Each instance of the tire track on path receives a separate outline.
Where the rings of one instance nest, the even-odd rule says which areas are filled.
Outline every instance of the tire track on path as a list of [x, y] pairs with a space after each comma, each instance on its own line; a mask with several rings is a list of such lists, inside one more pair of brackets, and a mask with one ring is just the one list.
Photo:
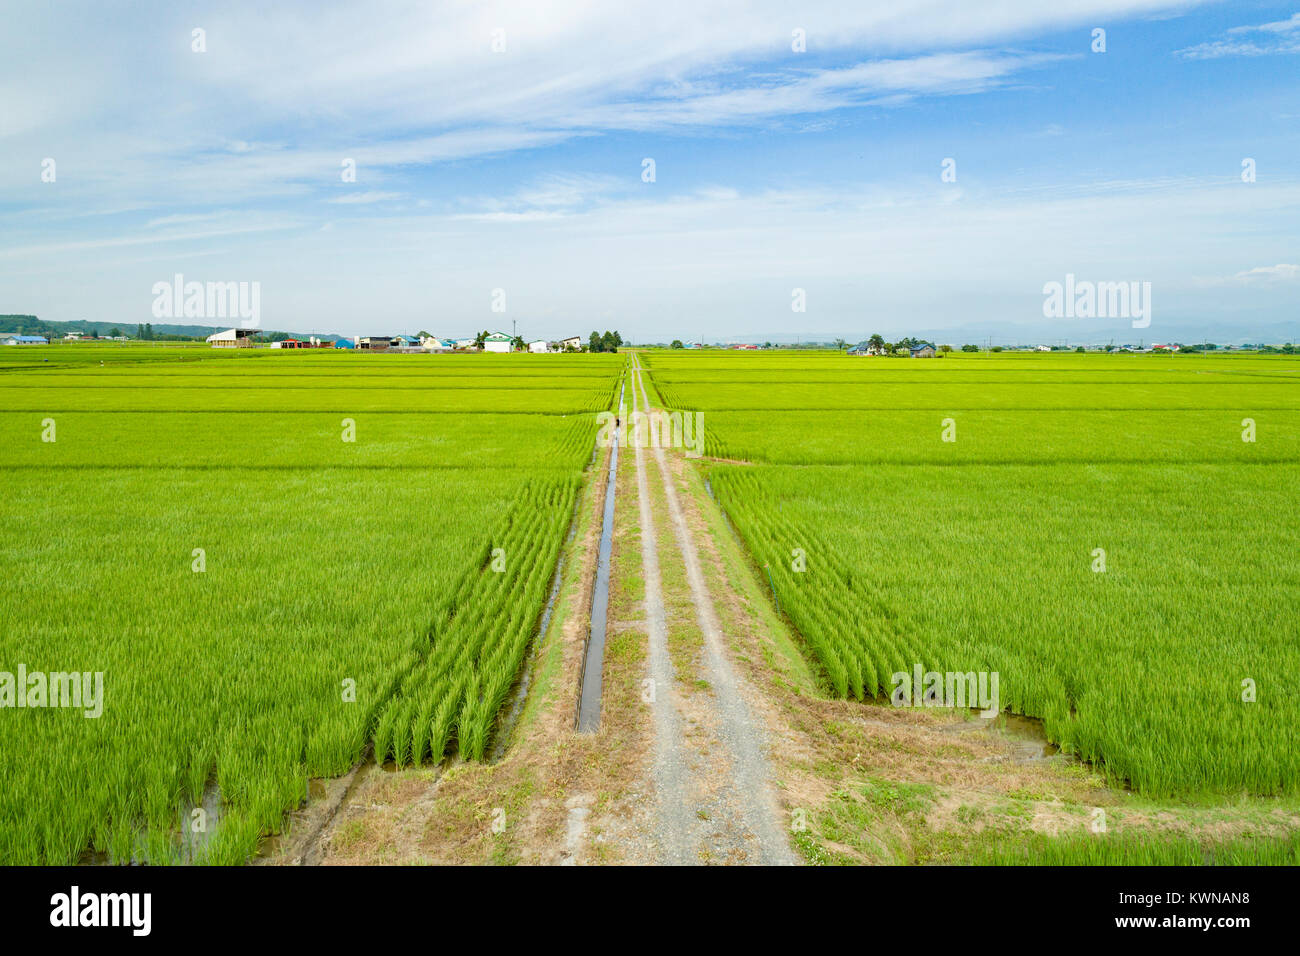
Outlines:
[[[656, 836], [664, 864], [681, 865], [697, 862], [691, 847], [692, 824], [686, 790], [686, 775], [680, 747], [681, 723], [670, 655], [660, 567], [646, 472], [644, 450], [634, 441], [641, 532], [640, 536], [644, 585], [644, 600], [649, 649], [649, 664], [652, 692], [650, 701], [655, 733], [653, 771], [656, 793], [658, 826]], [[637, 408], [637, 393], [632, 388], [633, 410]]]
[[[720, 620], [705, 581], [693, 535], [684, 514], [663, 448], [656, 445], [652, 450], [665, 491], [670, 520], [678, 548], [682, 554], [697, 620], [704, 637], [704, 667], [712, 692], [714, 733], [728, 763], [730, 782], [722, 796], [729, 804], [726, 816], [736, 820], [757, 845], [756, 863], [768, 865], [794, 865], [795, 859], [781, 822], [782, 816], [765, 753], [764, 730], [754, 719], [727, 653]], [[636, 451], [641, 509], [643, 556], [644, 542], [654, 538], [655, 532], [645, 487], [643, 442], [631, 435]], [[634, 399], [639, 390], [643, 413], [651, 410], [638, 356], [633, 353]], [[708, 758], [716, 768], [718, 757], [711, 753]], [[667, 658], [665, 627], [663, 655]], [[647, 596], [651, 593], [647, 574]]]

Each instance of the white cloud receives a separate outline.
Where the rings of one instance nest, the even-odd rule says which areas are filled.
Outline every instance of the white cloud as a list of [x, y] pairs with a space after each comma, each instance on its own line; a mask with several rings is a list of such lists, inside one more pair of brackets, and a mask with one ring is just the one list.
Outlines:
[[[1177, 51], [1177, 55], [1190, 59], [1215, 59], [1232, 56], [1262, 56], [1300, 53], [1300, 12], [1287, 20], [1255, 25], [1238, 26], [1228, 30], [1227, 34], [1238, 39], [1222, 39], [1210, 41]], [[1259, 36], [1255, 39], [1246, 38], [1253, 34]]]
[[1294, 264], [1278, 264], [1271, 266], [1262, 266], [1239, 272], [1234, 275], [1233, 279], [1241, 281], [1256, 281], [1260, 280], [1269, 281], [1292, 280], [1300, 276], [1300, 265]]
[[336, 204], [367, 204], [395, 200], [403, 198], [404, 193], [396, 192], [374, 191], [365, 191], [363, 192], [352, 192], [327, 200], [328, 202]]
[[1288, 20], [1272, 22], [1256, 26], [1241, 26], [1230, 29], [1229, 33], [1263, 32], [1268, 33], [1281, 33], [1300, 32], [1300, 13], [1295, 13]]
[[[223, 202], [294, 196], [336, 178], [340, 157], [353, 157], [371, 178], [359, 187], [373, 190], [384, 172], [544, 146], [612, 130], [658, 130], [772, 123], [858, 105], [897, 106], [917, 97], [965, 94], [999, 88], [1050, 59], [1010, 47], [1035, 33], [1186, 7], [1184, 0], [1009, 0], [975, 10], [967, 0], [808, 2], [793, 11], [784, 0], [625, 0], [619, 3], [448, 2], [434, 6], [413, 0], [380, 0], [361, 13], [349, 2], [268, 5], [245, 0], [204, 11], [207, 53], [189, 51], [193, 13], [180, 8], [125, 10], [108, 19], [65, 6], [29, 5], [7, 11], [0, 52], [7, 71], [0, 93], [0, 198], [28, 177], [24, 157], [52, 155], [81, 167], [66, 187], [88, 211], [98, 196], [132, 191], [155, 201], [176, 201], [220, 194]], [[792, 53], [789, 36], [796, 25], [807, 32], [809, 53]], [[506, 29], [506, 53], [490, 52], [491, 30]]]

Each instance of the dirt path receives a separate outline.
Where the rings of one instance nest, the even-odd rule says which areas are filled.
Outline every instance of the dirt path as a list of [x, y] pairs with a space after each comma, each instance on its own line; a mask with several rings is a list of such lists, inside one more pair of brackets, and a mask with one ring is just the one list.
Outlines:
[[[764, 734], [746, 702], [746, 687], [740, 682], [728, 656], [717, 611], [703, 575], [692, 530], [685, 519], [663, 447], [654, 447], [649, 452], [630, 434], [635, 449], [651, 675], [655, 689], [651, 705], [655, 722], [654, 771], [659, 807], [656, 841], [663, 849], [664, 862], [716, 861], [791, 866], [795, 861], [786, 836], [766, 756]], [[704, 643], [698, 678], [711, 690], [686, 697], [676, 689], [669, 652], [658, 553], [658, 534], [651, 508], [647, 459], [652, 452], [665, 497], [673, 538], [682, 557], [692, 604]], [[633, 403], [644, 413], [651, 410], [638, 359], [633, 355]], [[679, 733], [684, 724], [691, 733]]]
[[[690, 846], [691, 817], [686, 796], [686, 776], [681, 748], [681, 724], [668, 647], [668, 632], [663, 598], [657, 539], [653, 533], [642, 533], [641, 552], [645, 594], [644, 598], [650, 684], [642, 699], [649, 698], [654, 728], [653, 751], [653, 775], [656, 796], [655, 825], [652, 839], [663, 863], [686, 864], [693, 862]], [[641, 528], [654, 529], [644, 450], [637, 445], [634, 452]], [[632, 396], [634, 411], [639, 405], [635, 386]]]

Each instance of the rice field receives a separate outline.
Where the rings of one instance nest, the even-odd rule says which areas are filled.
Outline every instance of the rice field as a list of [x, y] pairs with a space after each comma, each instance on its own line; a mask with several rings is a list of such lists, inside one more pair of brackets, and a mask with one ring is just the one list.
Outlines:
[[706, 448], [711, 486], [757, 565], [770, 573], [774, 599], [801, 636], [829, 691], [840, 697], [890, 700], [896, 674], [998, 672], [1002, 709], [1042, 719], [1048, 738], [1144, 795], [1295, 794], [1300, 783], [1300, 612], [1300, 528], [1293, 519], [1300, 482], [1300, 363], [1288, 356], [955, 355], [929, 360], [853, 358], [833, 354], [705, 352], [645, 355], [657, 389], [671, 408], [703, 413]]
[[536, 629], [597, 431], [595, 411], [610, 406], [622, 366], [619, 356], [380, 356], [214, 352], [205, 348], [27, 348], [0, 367], [1, 592], [0, 671], [103, 673], [103, 714], [92, 719], [71, 708], [5, 709], [6, 743], [0, 757], [0, 864], [71, 863], [94, 855], [109, 861], [174, 862], [194, 809], [217, 800], [221, 819], [197, 854], [202, 862], [244, 862], [306, 795], [308, 778], [342, 774], [367, 752], [404, 764], [438, 761], [449, 753], [480, 759]]

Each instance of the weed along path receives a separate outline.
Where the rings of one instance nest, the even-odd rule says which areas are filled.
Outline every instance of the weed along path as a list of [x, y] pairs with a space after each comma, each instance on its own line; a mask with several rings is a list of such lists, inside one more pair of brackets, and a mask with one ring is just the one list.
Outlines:
[[[654, 714], [654, 771], [660, 809], [657, 836], [666, 862], [707, 862], [791, 865], [795, 860], [786, 835], [765, 750], [765, 735], [746, 701], [746, 690], [730, 662], [718, 614], [705, 580], [693, 532], [685, 518], [663, 447], [655, 442], [650, 450], [637, 428], [652, 411], [637, 354], [632, 353], [633, 397], [641, 399], [628, 436], [634, 447], [640, 505], [642, 554], [652, 693], [648, 694]], [[659, 557], [659, 532], [651, 506], [650, 477], [647, 458], [654, 457], [671, 538], [681, 556], [685, 582], [701, 639], [695, 654], [682, 653], [676, 676], [670, 654]]]

